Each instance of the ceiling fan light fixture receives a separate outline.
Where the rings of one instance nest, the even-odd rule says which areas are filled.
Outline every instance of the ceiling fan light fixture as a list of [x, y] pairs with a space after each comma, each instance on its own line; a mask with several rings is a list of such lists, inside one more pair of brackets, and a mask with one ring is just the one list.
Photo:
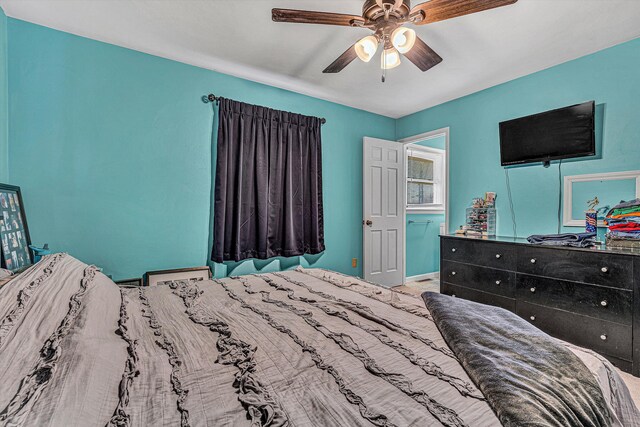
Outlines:
[[384, 49], [381, 59], [381, 67], [383, 70], [387, 70], [395, 68], [401, 64], [400, 53], [394, 48]]
[[300, 24], [315, 24], [351, 27], [370, 30], [374, 34], [361, 39], [352, 45], [326, 68], [322, 73], [338, 73], [358, 58], [369, 63], [378, 50], [378, 45], [382, 44], [382, 56], [383, 82], [386, 75], [386, 70], [397, 67], [400, 63], [403, 55], [423, 72], [427, 71], [441, 63], [443, 59], [418, 36], [415, 31], [403, 26], [409, 24], [422, 25], [438, 22], [514, 4], [519, 0], [427, 0], [411, 8], [412, 0], [361, 0], [363, 3], [361, 15], [304, 10], [272, 8], [272, 20], [276, 22], [286, 22]]
[[399, 52], [403, 54], [408, 53], [412, 49], [415, 44], [416, 40], [416, 32], [412, 29], [404, 27], [399, 27], [393, 31], [391, 39], [393, 45]]
[[355, 49], [356, 53], [360, 60], [364, 62], [369, 62], [375, 55], [377, 51], [378, 47], [378, 40], [375, 36], [371, 35], [358, 41], [355, 45]]

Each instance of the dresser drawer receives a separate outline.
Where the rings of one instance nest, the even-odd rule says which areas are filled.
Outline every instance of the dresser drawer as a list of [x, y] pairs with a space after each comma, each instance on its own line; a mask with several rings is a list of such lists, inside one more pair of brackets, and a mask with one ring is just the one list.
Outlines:
[[515, 272], [495, 269], [443, 260], [441, 270], [441, 280], [454, 284], [494, 294], [505, 296], [511, 298], [515, 298], [515, 280], [516, 276]]
[[633, 291], [599, 286], [521, 274], [517, 274], [516, 295], [517, 300], [564, 310], [630, 326], [633, 320]]
[[476, 290], [444, 282], [441, 285], [441, 293], [444, 294], [461, 298], [484, 304], [495, 306], [514, 312], [516, 307], [515, 299]]
[[441, 255], [442, 259], [461, 262], [507, 270], [515, 270], [516, 262], [516, 249], [514, 245], [496, 243], [487, 241], [461, 238], [442, 238]]
[[586, 316], [555, 309], [518, 301], [516, 313], [546, 333], [571, 343], [594, 350], [598, 352], [628, 361], [632, 361], [632, 331], [631, 327]]
[[538, 275], [566, 280], [589, 283], [618, 288], [632, 289], [633, 273], [632, 262], [630, 258], [625, 256], [575, 250], [524, 246], [518, 248], [517, 258], [518, 272], [534, 275]]

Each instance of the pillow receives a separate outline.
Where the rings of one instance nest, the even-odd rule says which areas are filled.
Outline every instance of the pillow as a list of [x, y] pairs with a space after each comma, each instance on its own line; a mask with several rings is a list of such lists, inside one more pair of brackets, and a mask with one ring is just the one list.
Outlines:
[[11, 271], [1, 268], [0, 269], [0, 287], [1, 287], [8, 282], [14, 277]]
[[5, 270], [7, 269], [0, 268], [0, 280], [4, 279], [10, 276], [12, 276], [12, 272], [9, 270]]

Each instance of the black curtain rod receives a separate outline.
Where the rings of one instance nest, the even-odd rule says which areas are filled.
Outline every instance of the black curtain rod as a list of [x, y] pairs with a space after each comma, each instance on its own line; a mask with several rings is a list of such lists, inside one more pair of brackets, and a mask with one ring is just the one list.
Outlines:
[[[205, 103], [212, 103], [217, 101], [221, 98], [219, 97], [218, 97], [213, 94], [209, 94], [202, 97], [202, 101]], [[320, 121], [323, 126], [327, 122], [325, 118], [321, 118]]]

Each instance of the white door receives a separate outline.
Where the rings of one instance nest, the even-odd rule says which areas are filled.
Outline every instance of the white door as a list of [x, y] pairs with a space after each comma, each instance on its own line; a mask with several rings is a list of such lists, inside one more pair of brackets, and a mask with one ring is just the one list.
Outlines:
[[363, 143], [363, 268], [365, 280], [387, 286], [393, 286], [402, 284], [404, 279], [404, 249], [403, 245], [404, 225], [404, 206], [405, 200], [403, 179], [404, 175], [404, 147], [402, 143], [365, 137]]

